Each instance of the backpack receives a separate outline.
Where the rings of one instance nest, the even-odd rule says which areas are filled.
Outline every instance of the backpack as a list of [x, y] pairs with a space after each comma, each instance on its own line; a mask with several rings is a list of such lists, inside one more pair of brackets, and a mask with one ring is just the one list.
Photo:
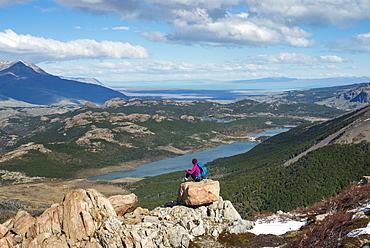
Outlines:
[[197, 175], [197, 178], [201, 178], [202, 177], [203, 179], [207, 177], [208, 173], [208, 171], [204, 164], [200, 162], [198, 163], [198, 167], [199, 167], [201, 171], [200, 174]]

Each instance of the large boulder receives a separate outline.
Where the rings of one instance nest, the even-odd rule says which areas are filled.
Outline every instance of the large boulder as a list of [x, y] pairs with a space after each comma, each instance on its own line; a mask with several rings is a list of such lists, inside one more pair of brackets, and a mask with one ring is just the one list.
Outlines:
[[122, 216], [127, 213], [133, 211], [137, 205], [138, 201], [138, 197], [135, 194], [131, 193], [132, 194], [124, 195], [115, 195], [108, 198], [112, 205], [114, 209], [118, 216]]
[[197, 206], [215, 202], [219, 200], [220, 186], [218, 181], [210, 180], [212, 179], [206, 179], [208, 180], [203, 180], [199, 182], [185, 182], [181, 184], [178, 193], [178, 200], [188, 206]]
[[116, 108], [124, 106], [127, 102], [125, 99], [118, 97], [111, 99], [105, 102], [102, 106], [103, 109], [108, 108]]

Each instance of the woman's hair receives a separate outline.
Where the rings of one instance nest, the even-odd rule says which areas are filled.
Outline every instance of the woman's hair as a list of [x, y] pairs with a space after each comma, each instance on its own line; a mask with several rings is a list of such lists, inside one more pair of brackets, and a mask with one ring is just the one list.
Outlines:
[[195, 164], [199, 161], [195, 158], [192, 159], [192, 164]]

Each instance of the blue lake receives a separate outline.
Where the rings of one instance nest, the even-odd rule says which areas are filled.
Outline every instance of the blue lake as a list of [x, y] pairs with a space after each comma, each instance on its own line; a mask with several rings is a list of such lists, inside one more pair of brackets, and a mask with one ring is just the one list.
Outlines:
[[[206, 150], [194, 153], [166, 159], [141, 165], [132, 170], [124, 171], [113, 172], [98, 176], [86, 178], [91, 181], [100, 180], [113, 180], [128, 177], [141, 177], [154, 176], [171, 172], [188, 169], [192, 168], [191, 159], [196, 158], [201, 162], [205, 163], [210, 162], [218, 158], [224, 157], [228, 157], [239, 154], [244, 153], [250, 150], [258, 144], [258, 142], [236, 142], [234, 143], [220, 146]], [[283, 129], [279, 129], [269, 130], [265, 132], [251, 135], [249, 136], [271, 136], [290, 130], [285, 128]]]
[[255, 134], [247, 135], [252, 137], [269, 136], [273, 136], [280, 133], [285, 132], [291, 129], [287, 128], [283, 128], [281, 129], [274, 129], [268, 130], [264, 132]]

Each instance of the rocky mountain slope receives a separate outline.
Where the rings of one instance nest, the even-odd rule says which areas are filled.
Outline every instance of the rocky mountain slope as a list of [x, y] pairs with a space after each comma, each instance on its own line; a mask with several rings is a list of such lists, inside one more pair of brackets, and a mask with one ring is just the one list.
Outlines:
[[288, 91], [284, 92], [277, 93], [262, 97], [253, 97], [252, 99], [262, 102], [267, 103], [289, 103], [296, 102], [313, 104], [317, 104], [329, 106], [345, 110], [353, 109], [364, 106], [370, 103], [370, 83], [364, 81], [364, 83], [340, 86], [320, 88], [309, 89]]
[[215, 247], [219, 248], [230, 247], [244, 247], [248, 248], [265, 247], [280, 247], [285, 248], [308, 247], [324, 247], [329, 248], [344, 247], [349, 248], [369, 246], [370, 219], [368, 215], [370, 208], [369, 177], [365, 177], [359, 182], [354, 182], [346, 189], [335, 196], [317, 203], [307, 208], [302, 208], [286, 213], [279, 211], [275, 213], [261, 213], [251, 221], [242, 219], [231, 202], [218, 196], [206, 204], [198, 205], [187, 205], [179, 200], [191, 196], [202, 200], [196, 193], [201, 191], [201, 196], [217, 188], [202, 190], [202, 188], [212, 181], [196, 183], [190, 182], [184, 183], [179, 187], [189, 187], [188, 196], [179, 192], [178, 199], [163, 205], [152, 210], [137, 207], [138, 199], [135, 194], [117, 195], [106, 197], [94, 189], [76, 189], [66, 193], [61, 203], [55, 203], [37, 216], [33, 216], [21, 208], [17, 214], [0, 224], [0, 247], [5, 248], [22, 247], [26, 248], [41, 247], [147, 247]]
[[[359, 116], [354, 121], [350, 122], [346, 125], [344, 125], [339, 131], [335, 132], [313, 145], [302, 153], [295, 155], [296, 156], [283, 164], [287, 166], [297, 161], [304, 156], [310, 152], [320, 148], [329, 144], [358, 144], [362, 142], [370, 142], [370, 112], [368, 107], [365, 107], [356, 112], [355, 116]], [[353, 116], [350, 117], [353, 118]]]
[[128, 99], [128, 97], [119, 92], [100, 85], [85, 83], [73, 80], [64, 79], [47, 73], [40, 68], [33, 64], [21, 61], [11, 62], [2, 60], [0, 64], [0, 93], [2, 101], [11, 99], [32, 104], [42, 105], [63, 104], [82, 104], [88, 101], [98, 104], [102, 104], [106, 101], [112, 98], [117, 97]]
[[307, 216], [308, 223], [300, 230], [291, 235], [292, 238], [285, 248], [305, 247], [326, 247], [330, 248], [343, 247], [349, 248], [366, 247], [370, 245], [369, 237], [370, 231], [370, 217], [369, 219], [370, 202], [369, 187], [370, 189], [369, 177], [367, 176], [362, 178], [360, 182], [353, 182], [339, 194], [327, 199], [317, 202], [311, 206], [295, 210], [292, 213], [302, 216]]
[[[298, 207], [306, 206], [336, 194], [352, 182], [357, 180], [364, 175], [370, 174], [369, 160], [370, 154], [369, 132], [370, 104], [364, 107], [323, 122], [302, 125], [282, 134], [277, 135], [266, 140], [248, 152], [228, 158], [221, 158], [207, 164], [211, 178], [217, 178], [221, 183], [223, 190], [221, 195], [231, 200], [242, 215], [250, 215], [256, 212], [265, 211], [275, 211], [279, 210], [288, 211]], [[171, 174], [154, 177], [137, 182], [131, 186], [134, 193], [145, 199], [140, 203], [149, 208], [161, 201], [173, 197], [167, 189], [176, 185], [176, 178], [180, 178], [183, 172], [176, 172]]]

